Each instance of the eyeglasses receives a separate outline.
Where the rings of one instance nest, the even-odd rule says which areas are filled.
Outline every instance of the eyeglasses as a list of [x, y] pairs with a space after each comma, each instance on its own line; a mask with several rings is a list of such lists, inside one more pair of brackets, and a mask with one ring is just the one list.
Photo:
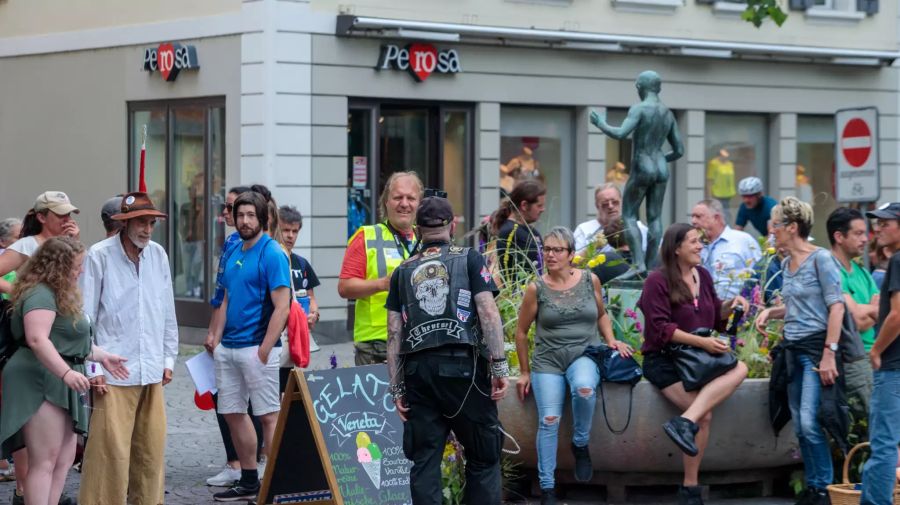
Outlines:
[[777, 229], [785, 227], [788, 223], [786, 222], [779, 222], [777, 223], [773, 222], [771, 226], [773, 227], [771, 228]]
[[542, 250], [546, 254], [552, 253], [555, 254], [561, 254], [570, 252], [570, 249], [566, 247], [559, 247], [543, 246]]
[[223, 211], [226, 211], [231, 212], [233, 209], [233, 204], [229, 203], [227, 203], [223, 205]]

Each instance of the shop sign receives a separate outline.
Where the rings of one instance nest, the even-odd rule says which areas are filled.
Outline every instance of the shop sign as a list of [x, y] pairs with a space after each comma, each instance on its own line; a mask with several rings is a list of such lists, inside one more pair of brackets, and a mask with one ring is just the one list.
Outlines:
[[417, 82], [423, 82], [434, 72], [445, 74], [451, 74], [461, 72], [459, 53], [456, 49], [438, 50], [435, 46], [425, 43], [413, 43], [403, 47], [392, 44], [383, 45], [376, 69], [378, 71], [391, 69], [409, 72]]
[[199, 68], [199, 63], [195, 46], [191, 45], [183, 45], [173, 42], [168, 42], [159, 45], [157, 48], [145, 48], [144, 57], [143, 69], [151, 73], [158, 71], [164, 81], [174, 81], [181, 70], [194, 70]]
[[880, 197], [878, 140], [878, 113], [876, 108], [847, 109], [840, 110], [835, 114], [836, 135], [837, 141], [835, 147], [835, 197], [838, 202], [868, 202], [877, 201]]

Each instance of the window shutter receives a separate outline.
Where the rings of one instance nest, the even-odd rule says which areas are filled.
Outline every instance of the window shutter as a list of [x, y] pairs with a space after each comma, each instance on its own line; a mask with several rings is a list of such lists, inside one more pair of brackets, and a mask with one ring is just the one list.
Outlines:
[[806, 10], [814, 5], [814, 0], [789, 0], [789, 6], [791, 10]]
[[879, 4], [878, 0], [857, 0], [857, 11], [866, 13], [868, 15], [873, 15], [878, 13], [879, 8]]

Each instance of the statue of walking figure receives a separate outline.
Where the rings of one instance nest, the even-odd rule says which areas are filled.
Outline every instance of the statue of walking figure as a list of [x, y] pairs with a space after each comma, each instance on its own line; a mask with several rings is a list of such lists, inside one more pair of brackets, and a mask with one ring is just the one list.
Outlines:
[[[640, 273], [645, 273], [656, 259], [662, 234], [661, 211], [669, 175], [667, 164], [683, 156], [684, 150], [679, 131], [673, 113], [660, 99], [661, 79], [655, 71], [644, 71], [637, 77], [636, 86], [641, 101], [630, 108], [626, 118], [620, 127], [611, 126], [606, 121], [605, 113], [591, 112], [589, 121], [607, 135], [618, 140], [626, 138], [633, 133], [633, 149], [630, 175], [625, 185], [623, 199], [623, 215], [625, 237], [631, 251], [636, 270]], [[648, 235], [646, 256], [642, 248], [641, 234], [637, 225], [641, 203], [645, 198], [648, 224]], [[665, 154], [663, 146], [667, 139], [673, 150]]]

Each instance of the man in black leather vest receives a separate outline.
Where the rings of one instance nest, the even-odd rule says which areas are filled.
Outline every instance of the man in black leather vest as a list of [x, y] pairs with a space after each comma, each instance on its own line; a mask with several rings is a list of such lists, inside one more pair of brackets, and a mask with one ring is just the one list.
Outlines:
[[465, 449], [466, 465], [466, 504], [499, 505], [501, 488], [500, 461], [502, 434], [495, 402], [506, 394], [508, 369], [503, 349], [502, 324], [494, 298], [497, 290], [480, 254], [470, 248], [453, 246], [449, 243], [455, 227], [451, 205], [445, 198], [429, 197], [422, 200], [416, 213], [421, 250], [394, 271], [386, 304], [388, 311], [388, 334], [387, 353], [392, 395], [399, 415], [404, 422], [403, 452], [413, 463], [410, 476], [411, 495], [415, 505], [440, 505], [442, 501], [440, 464], [448, 434], [452, 430]]

